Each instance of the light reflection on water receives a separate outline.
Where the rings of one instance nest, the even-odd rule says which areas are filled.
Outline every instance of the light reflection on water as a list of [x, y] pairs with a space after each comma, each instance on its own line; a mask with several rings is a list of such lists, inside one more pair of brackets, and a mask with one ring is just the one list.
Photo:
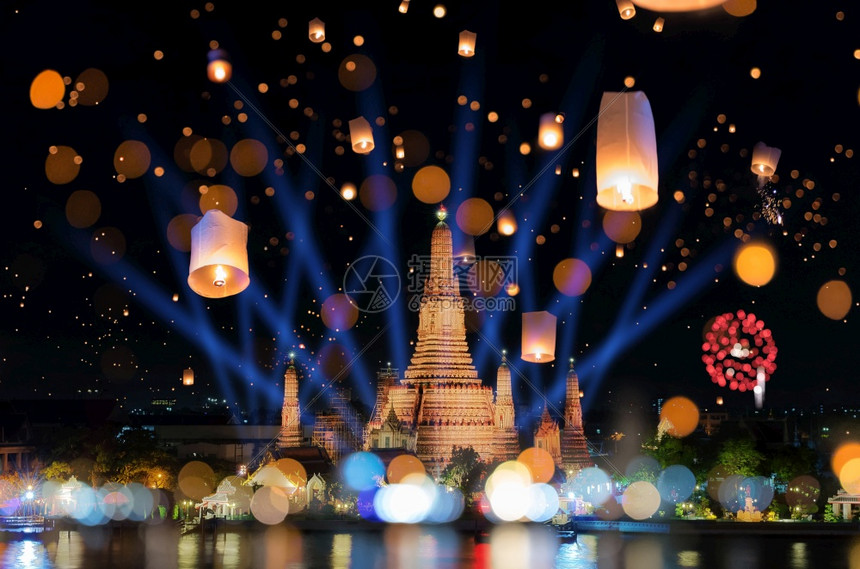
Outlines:
[[505, 524], [493, 527], [483, 539], [443, 526], [392, 525], [382, 528], [345, 532], [302, 532], [289, 526], [227, 528], [215, 532], [182, 534], [174, 527], [142, 525], [136, 528], [82, 528], [39, 538], [0, 542], [0, 567], [20, 569], [97, 569], [113, 567], [124, 569], [481, 569], [674, 569], [679, 568], [760, 569], [777, 566], [791, 569], [860, 568], [860, 540], [849, 537], [786, 537], [751, 535], [689, 536], [607, 533], [582, 534], [573, 542], [560, 542], [546, 527], [524, 524]]

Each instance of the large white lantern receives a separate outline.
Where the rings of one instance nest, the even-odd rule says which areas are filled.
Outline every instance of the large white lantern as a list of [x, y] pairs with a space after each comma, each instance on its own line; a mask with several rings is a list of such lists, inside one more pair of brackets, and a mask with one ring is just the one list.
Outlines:
[[548, 363], [555, 359], [556, 328], [557, 320], [556, 316], [546, 311], [537, 311], [535, 312], [523, 312], [522, 317], [522, 332], [521, 345], [522, 353], [521, 358], [526, 361], [534, 363]]
[[622, 19], [628, 20], [634, 17], [636, 12], [634, 4], [629, 0], [616, 0], [617, 8]]
[[362, 115], [349, 121], [350, 138], [353, 151], [360, 154], [366, 154], [372, 151], [375, 146], [373, 136], [371, 125]]
[[753, 149], [751, 167], [751, 171], [757, 175], [770, 177], [775, 173], [778, 162], [781, 155], [781, 149], [767, 146], [764, 142], [758, 142]]
[[209, 298], [221, 298], [237, 294], [245, 289], [250, 284], [247, 250], [247, 242], [248, 226], [217, 209], [212, 209], [207, 211], [201, 219], [191, 230], [191, 251], [188, 281], [190, 288], [199, 295]]
[[605, 92], [602, 96], [598, 120], [597, 133], [596, 164], [597, 204], [607, 209], [617, 211], [639, 211], [655, 205], [658, 200], [658, 165], [654, 122], [649, 101], [642, 91], [622, 92]]
[[634, 4], [646, 9], [659, 12], [681, 12], [701, 10], [714, 7], [722, 4], [727, 0], [632, 0]]

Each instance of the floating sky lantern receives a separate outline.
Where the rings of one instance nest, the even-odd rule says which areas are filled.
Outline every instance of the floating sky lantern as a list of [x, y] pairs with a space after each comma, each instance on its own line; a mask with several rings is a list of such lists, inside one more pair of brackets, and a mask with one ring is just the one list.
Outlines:
[[758, 142], [753, 149], [751, 167], [752, 172], [760, 176], [770, 177], [775, 173], [779, 159], [781, 155], [781, 149], [767, 146], [764, 142]]
[[474, 56], [476, 47], [476, 33], [466, 30], [462, 30], [459, 35], [459, 39], [458, 54], [464, 57], [470, 57]]
[[359, 154], [366, 154], [372, 151], [374, 147], [374, 142], [372, 130], [370, 123], [362, 116], [349, 120], [349, 125], [350, 137], [353, 151]]
[[538, 311], [534, 312], [523, 312], [522, 317], [522, 354], [521, 358], [525, 361], [536, 363], [547, 363], [555, 360], [555, 350], [557, 317], [546, 311]]
[[664, 24], [665, 22], [664, 18], [660, 17], [658, 17], [655, 21], [653, 25], [653, 31], [659, 33], [663, 31]]
[[318, 18], [314, 18], [309, 22], [308, 35], [310, 41], [316, 43], [322, 43], [325, 39], [325, 25], [323, 21]]
[[597, 183], [597, 204], [607, 209], [618, 211], [639, 211], [655, 205], [658, 200], [658, 166], [655, 130], [650, 104], [645, 94], [640, 91], [605, 92], [601, 100], [597, 131], [596, 173]]
[[248, 263], [247, 246], [248, 225], [230, 217], [219, 209], [209, 209], [191, 231], [191, 251], [188, 281], [190, 288], [200, 295], [209, 298], [221, 298], [237, 294], [245, 289], [250, 283]]
[[616, 0], [617, 7], [620, 15], [623, 20], [628, 20], [634, 17], [636, 13], [635, 7], [633, 3], [629, 0]]
[[232, 65], [229, 60], [227, 52], [221, 49], [209, 50], [208, 56], [207, 75], [210, 81], [217, 83], [223, 83], [229, 81], [232, 76]]
[[187, 368], [183, 370], [182, 381], [183, 386], [190, 386], [194, 385], [194, 372], [192, 368]]
[[684, 12], [701, 10], [714, 7], [722, 4], [726, 0], [632, 0], [636, 5], [649, 10], [660, 12]]
[[518, 228], [516, 219], [511, 210], [506, 209], [499, 213], [497, 220], [497, 230], [502, 235], [509, 236], [514, 234]]
[[562, 124], [562, 117], [556, 113], [544, 113], [540, 118], [538, 140], [540, 147], [546, 150], [555, 150], [561, 147], [564, 140], [564, 136]]

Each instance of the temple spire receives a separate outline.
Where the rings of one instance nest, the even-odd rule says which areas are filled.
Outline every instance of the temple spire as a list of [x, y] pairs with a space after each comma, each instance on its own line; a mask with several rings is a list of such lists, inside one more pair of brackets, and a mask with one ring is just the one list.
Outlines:
[[284, 375], [284, 397], [281, 416], [281, 430], [278, 437], [278, 447], [283, 448], [288, 448], [302, 446], [302, 428], [300, 422], [301, 413], [298, 394], [298, 378], [292, 354], [290, 354], [290, 359]]
[[574, 368], [574, 359], [571, 357], [569, 370], [567, 376], [565, 413], [564, 417], [565, 425], [563, 431], [561, 443], [562, 453], [562, 462], [566, 471], [575, 473], [581, 469], [592, 465], [584, 432], [578, 376]]
[[446, 214], [440, 209], [439, 220], [432, 233], [429, 268], [419, 300], [419, 317], [418, 338], [412, 358], [404, 374], [405, 383], [433, 381], [480, 383], [476, 369], [473, 365], [467, 342], [464, 317], [466, 301], [460, 295], [459, 284], [454, 275], [451, 230], [444, 220]]

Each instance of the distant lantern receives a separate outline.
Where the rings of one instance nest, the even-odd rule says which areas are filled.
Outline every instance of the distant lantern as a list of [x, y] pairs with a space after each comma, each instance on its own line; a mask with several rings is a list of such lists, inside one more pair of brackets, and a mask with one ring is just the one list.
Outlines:
[[191, 231], [191, 251], [188, 284], [192, 290], [203, 297], [212, 298], [220, 298], [238, 294], [250, 284], [247, 248], [248, 225], [230, 217], [219, 209], [209, 209]]
[[318, 18], [313, 18], [309, 23], [309, 32], [308, 32], [310, 41], [317, 43], [322, 43], [325, 39], [325, 25], [323, 21]]
[[229, 60], [227, 53], [221, 49], [209, 50], [208, 56], [207, 75], [210, 81], [217, 83], [223, 83], [229, 81], [232, 75], [232, 65]]
[[562, 146], [564, 138], [562, 123], [559, 119], [559, 115], [555, 113], [546, 113], [540, 116], [538, 141], [541, 148], [548, 150], [555, 150]]
[[659, 33], [663, 31], [664, 24], [665, 22], [664, 18], [660, 17], [658, 17], [655, 21], [653, 27], [653, 31], [654, 31]]
[[362, 116], [349, 120], [349, 125], [350, 137], [353, 151], [360, 154], [366, 154], [372, 151], [375, 145], [374, 144], [372, 129], [370, 123]]
[[474, 56], [476, 47], [476, 33], [466, 30], [462, 30], [459, 35], [459, 41], [458, 54], [464, 57], [470, 57]]
[[547, 363], [555, 360], [556, 327], [557, 317], [546, 311], [538, 311], [536, 312], [523, 312], [522, 317], [522, 359], [529, 362], [538, 363]]
[[409, 0], [401, 0], [401, 2], [399, 6], [399, 12], [405, 14], [408, 12], [409, 4]]
[[760, 176], [771, 176], [775, 173], [779, 159], [781, 155], [781, 149], [767, 146], [765, 143], [760, 141], [754, 146], [752, 156], [751, 171]]
[[602, 96], [597, 128], [596, 170], [597, 188], [597, 204], [607, 209], [617, 211], [636, 211], [649, 208], [658, 202], [658, 166], [655, 129], [651, 108], [646, 95], [640, 91], [606, 92]]
[[636, 13], [634, 4], [629, 0], [616, 0], [617, 7], [620, 15], [623, 20], [628, 20], [634, 17]]
[[194, 372], [192, 368], [188, 368], [184, 370], [183, 369], [182, 384], [185, 386], [189, 386], [194, 385]]
[[724, 3], [727, 0], [632, 0], [636, 5], [646, 9], [658, 12], [681, 12], [701, 10], [714, 7]]
[[497, 218], [497, 230], [502, 235], [509, 236], [514, 234], [517, 229], [517, 222], [515, 217], [509, 209], [506, 209], [499, 214]]

